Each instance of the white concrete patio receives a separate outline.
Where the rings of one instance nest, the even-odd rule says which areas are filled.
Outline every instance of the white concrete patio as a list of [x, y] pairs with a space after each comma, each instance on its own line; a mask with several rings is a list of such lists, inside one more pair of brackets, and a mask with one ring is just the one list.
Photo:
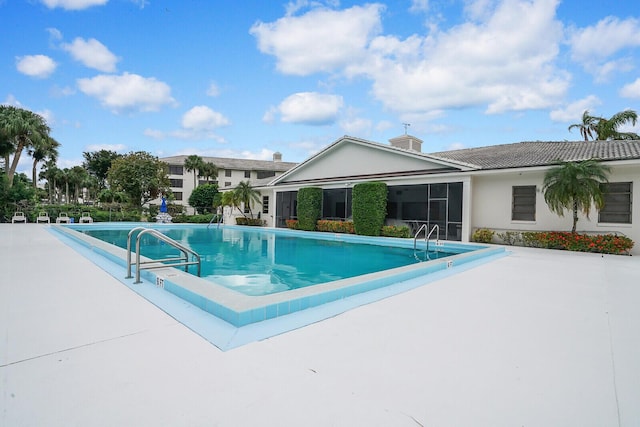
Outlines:
[[640, 258], [514, 248], [513, 254], [422, 287], [285, 334], [223, 352], [139, 296], [49, 233], [43, 224], [0, 224], [0, 426], [489, 426], [640, 426]]

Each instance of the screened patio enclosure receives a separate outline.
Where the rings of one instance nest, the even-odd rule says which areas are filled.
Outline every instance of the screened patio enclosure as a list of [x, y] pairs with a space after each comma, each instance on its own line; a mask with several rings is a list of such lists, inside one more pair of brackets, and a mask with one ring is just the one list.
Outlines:
[[[438, 224], [440, 239], [460, 241], [462, 237], [462, 215], [463, 183], [459, 182], [445, 183], [393, 186], [388, 186], [386, 225], [408, 226], [413, 237], [424, 224], [428, 231]], [[352, 216], [352, 187], [340, 189], [323, 189], [322, 218], [334, 220], [350, 220]], [[286, 227], [286, 219], [297, 219], [297, 190], [276, 193], [276, 227]], [[436, 238], [435, 233], [431, 238]]]

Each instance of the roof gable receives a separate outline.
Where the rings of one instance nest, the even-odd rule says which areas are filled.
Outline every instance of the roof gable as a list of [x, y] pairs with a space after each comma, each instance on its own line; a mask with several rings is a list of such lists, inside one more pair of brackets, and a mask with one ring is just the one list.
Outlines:
[[341, 178], [374, 176], [421, 171], [427, 172], [431, 171], [456, 170], [464, 169], [463, 165], [458, 162], [431, 157], [425, 154], [346, 136], [336, 141], [314, 156], [275, 179], [273, 183], [301, 182], [310, 181], [324, 181]]

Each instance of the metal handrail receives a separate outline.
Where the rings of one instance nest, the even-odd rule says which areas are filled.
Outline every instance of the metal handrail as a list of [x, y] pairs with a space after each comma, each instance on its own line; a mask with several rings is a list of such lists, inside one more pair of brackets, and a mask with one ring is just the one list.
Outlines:
[[425, 223], [419, 228], [414, 237], [414, 257], [418, 258], [416, 254], [417, 250], [417, 239], [420, 233], [424, 228], [425, 232], [426, 252], [428, 259], [429, 247], [429, 239], [435, 230], [437, 233], [436, 242], [440, 241], [439, 236], [439, 225], [435, 224], [430, 231], [426, 234], [427, 224]]
[[[185, 271], [188, 272], [188, 265], [197, 265], [197, 275], [201, 276], [201, 259], [199, 254], [156, 230], [143, 227], [136, 227], [128, 232], [127, 243], [127, 274], [126, 278], [132, 278], [131, 273], [131, 267], [135, 264], [136, 268], [136, 279], [135, 284], [141, 283], [140, 274], [140, 269], [148, 269], [181, 266], [185, 266]], [[141, 237], [146, 234], [150, 234], [162, 241], [179, 250], [183, 254], [180, 256], [148, 261], [140, 261], [140, 243]], [[135, 249], [136, 257], [135, 263], [131, 262], [131, 244], [132, 236], [137, 231], [141, 231], [137, 234], [136, 241], [136, 245]], [[196, 261], [190, 261], [189, 255], [194, 257]], [[172, 262], [177, 261], [171, 264], [163, 264], [166, 262]], [[143, 266], [146, 264], [155, 264], [153, 265]]]

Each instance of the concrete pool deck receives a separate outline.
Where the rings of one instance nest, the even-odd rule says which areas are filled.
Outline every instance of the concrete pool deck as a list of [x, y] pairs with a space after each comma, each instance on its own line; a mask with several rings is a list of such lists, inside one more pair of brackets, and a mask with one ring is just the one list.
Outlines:
[[46, 225], [0, 224], [0, 396], [0, 425], [5, 426], [330, 426], [637, 426], [640, 419], [640, 257], [598, 255], [510, 247], [511, 255], [291, 332], [223, 352], [150, 303], [49, 233]]

